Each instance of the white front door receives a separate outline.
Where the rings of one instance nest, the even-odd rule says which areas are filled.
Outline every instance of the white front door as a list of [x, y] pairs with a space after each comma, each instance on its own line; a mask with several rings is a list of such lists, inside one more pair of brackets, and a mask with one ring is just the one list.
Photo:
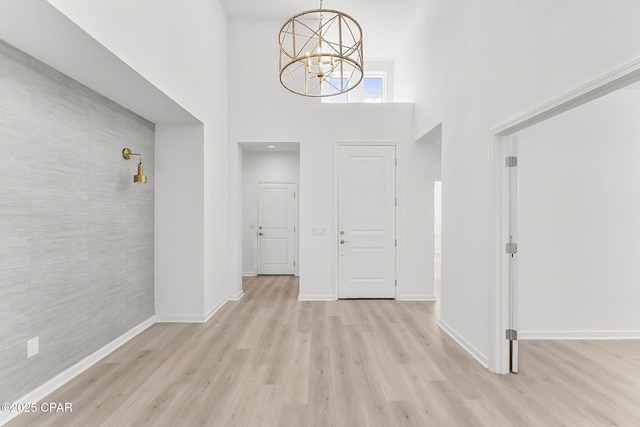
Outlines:
[[292, 275], [295, 271], [295, 184], [259, 183], [258, 188], [258, 274], [271, 275]]
[[337, 243], [339, 248], [339, 298], [395, 298], [396, 262], [396, 152], [395, 146], [339, 146], [338, 224], [339, 232]]

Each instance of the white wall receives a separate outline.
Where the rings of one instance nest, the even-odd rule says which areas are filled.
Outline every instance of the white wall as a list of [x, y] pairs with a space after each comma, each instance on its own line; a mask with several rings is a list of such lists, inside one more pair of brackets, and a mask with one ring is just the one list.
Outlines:
[[[204, 189], [203, 170], [191, 167], [196, 157], [202, 157], [203, 148], [202, 144], [203, 126], [156, 126], [156, 186], [163, 189], [156, 192], [155, 203], [156, 225], [155, 230], [155, 283], [156, 287], [155, 302], [156, 314], [166, 319], [181, 319], [192, 318], [196, 320], [201, 314], [203, 293], [202, 284], [204, 279], [203, 234], [203, 217], [193, 218], [193, 212], [203, 212], [203, 199], [199, 196]], [[184, 191], [184, 170], [191, 170], [190, 187], [193, 191]], [[161, 260], [183, 268], [170, 268], [157, 264]], [[174, 142], [181, 141], [181, 145]], [[180, 286], [173, 285], [180, 282]]]
[[[435, 182], [441, 179], [441, 130], [438, 126], [434, 131], [425, 135], [415, 142], [408, 145], [411, 151], [408, 155], [404, 156], [402, 171], [403, 186], [407, 193], [402, 199], [402, 206], [400, 230], [402, 230], [404, 243], [402, 249], [400, 262], [403, 263], [403, 275], [418, 283], [428, 284], [429, 289], [433, 289], [434, 272], [433, 265], [435, 250], [434, 226], [436, 222], [435, 213]], [[435, 300], [435, 294], [418, 294], [414, 296], [404, 293], [402, 299], [422, 299]]]
[[[258, 183], [293, 183], [298, 184], [300, 173], [300, 157], [298, 152], [258, 152], [244, 151], [242, 155], [242, 187], [243, 201], [242, 266], [243, 275], [257, 275], [257, 213], [258, 209], [257, 202], [258, 198], [257, 189]], [[298, 275], [299, 259], [299, 242], [296, 242], [296, 249], [295, 253], [296, 267], [295, 271]], [[299, 238], [299, 233], [296, 233], [296, 238]], [[300, 226], [296, 225], [297, 231]], [[300, 216], [297, 212], [296, 217]]]
[[640, 312], [637, 306], [640, 296], [638, 281], [640, 273], [640, 170], [637, 165], [640, 154], [640, 90], [620, 90], [525, 130], [519, 134], [520, 215], [519, 240], [519, 330], [523, 338], [640, 337]]
[[[203, 132], [187, 132], [179, 136], [183, 129], [164, 129], [166, 137], [157, 148], [156, 155], [164, 161], [166, 177], [158, 170], [157, 180], [166, 184], [156, 186], [156, 197], [167, 202], [157, 205], [159, 219], [156, 224], [156, 271], [157, 314], [161, 318], [179, 320], [204, 319], [230, 295], [227, 277], [227, 157], [227, 31], [226, 16], [217, 0], [153, 1], [98, 0], [90, 2], [80, 2], [73, 0], [50, 0], [50, 2], [134, 69], [204, 123]], [[182, 286], [195, 291], [181, 293]], [[172, 301], [168, 308], [161, 301]]]
[[491, 177], [492, 142], [489, 137], [491, 129], [539, 105], [640, 57], [640, 34], [637, 30], [637, 18], [640, 14], [640, 3], [632, 0], [617, 0], [614, 8], [610, 2], [570, 0], [560, 2], [554, 1], [468, 0], [455, 2], [430, 0], [411, 40], [395, 61], [396, 99], [416, 101], [415, 135], [421, 135], [439, 123], [443, 123], [442, 164], [443, 198], [442, 321], [479, 360], [488, 364], [493, 339], [494, 263], [494, 219]]
[[[433, 184], [430, 160], [431, 147], [429, 143], [413, 143], [413, 104], [324, 104], [317, 100], [291, 94], [278, 84], [278, 47], [274, 39], [282, 23], [278, 21], [230, 21], [229, 26], [229, 64], [233, 72], [229, 74], [229, 107], [230, 175], [240, 168], [236, 149], [238, 141], [300, 141], [300, 299], [336, 299], [336, 276], [337, 242], [334, 169], [335, 149], [337, 142], [387, 142], [398, 143], [399, 149], [399, 223], [398, 292], [400, 298], [433, 298], [433, 263], [425, 263], [424, 259], [433, 259]], [[311, 228], [325, 228], [328, 234], [323, 237], [311, 237]], [[240, 261], [243, 253], [238, 240], [237, 247], [229, 249]], [[232, 277], [241, 277], [241, 261], [234, 263], [235, 273]], [[229, 223], [239, 236], [242, 229], [241, 223]], [[233, 207], [239, 214], [240, 204]], [[231, 222], [236, 215], [230, 214]]]
[[434, 187], [434, 250], [435, 253], [441, 253], [441, 241], [442, 219], [441, 204], [442, 206], [442, 185], [441, 181], [437, 181]]

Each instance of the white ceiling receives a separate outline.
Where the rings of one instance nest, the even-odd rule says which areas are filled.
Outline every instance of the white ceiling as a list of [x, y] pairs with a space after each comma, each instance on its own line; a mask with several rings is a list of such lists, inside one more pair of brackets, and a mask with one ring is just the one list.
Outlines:
[[[398, 45], [404, 44], [407, 40], [410, 27], [417, 24], [415, 17], [421, 15], [417, 12], [428, 2], [422, 0], [324, 0], [323, 9], [335, 9], [350, 15], [359, 22], [363, 29], [364, 56], [368, 60], [394, 60]], [[281, 20], [283, 24], [292, 16], [303, 11], [319, 8], [320, 0], [219, 0], [229, 19], [250, 19]]]

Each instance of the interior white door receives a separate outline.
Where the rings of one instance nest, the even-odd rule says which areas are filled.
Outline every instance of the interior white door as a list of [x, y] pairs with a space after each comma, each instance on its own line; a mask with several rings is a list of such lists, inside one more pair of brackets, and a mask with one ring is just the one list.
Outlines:
[[339, 236], [337, 241], [339, 249], [339, 298], [396, 298], [396, 150], [394, 146], [339, 146], [338, 207]]
[[271, 183], [259, 183], [258, 188], [258, 274], [267, 275], [293, 275], [295, 270], [295, 184]]

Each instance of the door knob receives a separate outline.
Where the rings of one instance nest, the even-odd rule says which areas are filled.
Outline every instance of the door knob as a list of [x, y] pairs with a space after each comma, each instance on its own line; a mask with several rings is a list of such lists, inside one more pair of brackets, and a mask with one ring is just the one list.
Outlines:
[[261, 236], [264, 234], [261, 232], [259, 232], [258, 235]]
[[348, 242], [348, 241], [341, 239], [340, 242], [340, 244], [343, 244]]

